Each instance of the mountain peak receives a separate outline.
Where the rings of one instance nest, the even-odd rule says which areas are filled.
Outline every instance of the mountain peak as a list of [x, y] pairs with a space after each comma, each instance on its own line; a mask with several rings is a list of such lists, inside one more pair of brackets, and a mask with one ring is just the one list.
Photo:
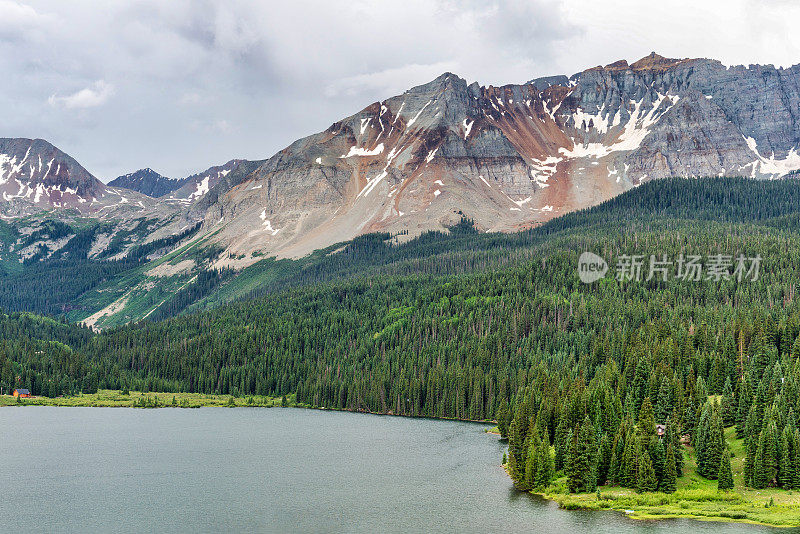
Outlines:
[[450, 89], [457, 88], [463, 90], [465, 90], [467, 86], [466, 80], [450, 72], [444, 72], [433, 80], [425, 84], [414, 87], [407, 92], [411, 94], [421, 94], [441, 92]]
[[159, 197], [171, 192], [181, 185], [179, 181], [165, 177], [152, 169], [148, 167], [136, 171], [116, 178], [107, 184], [110, 186], [128, 189], [153, 197]]
[[44, 139], [10, 138], [0, 138], [0, 191], [2, 198], [6, 203], [15, 204], [37, 205], [41, 207], [70, 207], [83, 203], [101, 194], [104, 188], [103, 184], [93, 176], [74, 159]]
[[[644, 57], [630, 65], [631, 69], [635, 70], [658, 69], [662, 69], [674, 66], [682, 62], [682, 59], [675, 59], [667, 58], [652, 51], [649, 55]], [[622, 62], [618, 62], [611, 65], [615, 65]]]

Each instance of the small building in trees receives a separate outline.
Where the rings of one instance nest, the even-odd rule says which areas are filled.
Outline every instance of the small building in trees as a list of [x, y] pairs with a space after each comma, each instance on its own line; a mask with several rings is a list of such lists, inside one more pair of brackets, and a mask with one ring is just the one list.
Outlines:
[[663, 438], [665, 434], [666, 428], [666, 426], [662, 424], [656, 424], [656, 433], [659, 438]]
[[24, 398], [31, 397], [31, 393], [28, 389], [24, 389], [20, 388], [18, 389], [14, 389], [12, 395], [15, 397], [19, 397]]

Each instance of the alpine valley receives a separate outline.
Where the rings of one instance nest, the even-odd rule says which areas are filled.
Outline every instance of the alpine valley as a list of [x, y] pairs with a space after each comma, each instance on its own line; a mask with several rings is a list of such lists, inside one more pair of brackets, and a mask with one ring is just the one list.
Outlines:
[[[430, 530], [524, 530], [581, 531], [698, 530], [686, 518], [792, 527], [800, 525], [800, 114], [800, 67], [728, 66], [708, 59], [669, 59], [653, 54], [631, 64], [624, 61], [517, 85], [483, 87], [449, 74], [368, 107], [260, 161], [235, 159], [181, 179], [146, 168], [105, 182], [45, 140], [0, 138], [0, 406], [289, 406], [475, 421], [497, 427], [486, 471], [469, 471], [473, 457], [450, 445], [472, 430], [348, 414], [329, 435], [308, 439], [332, 414], [302, 415], [204, 410], [200, 419], [172, 409], [164, 419], [83, 410], [6, 408], [11, 426], [32, 437], [28, 447], [9, 447], [7, 516], [55, 503], [54, 523], [70, 513], [76, 526], [103, 508], [111, 525], [134, 514], [150, 526], [163, 499], [180, 522], [197, 507], [204, 525], [224, 525], [233, 515], [251, 518], [231, 530], [269, 530], [270, 517], [301, 531], [299, 516], [321, 518], [319, 530], [352, 530], [346, 516], [379, 514], [375, 529], [427, 530], [403, 518], [420, 518]], [[517, 512], [533, 509], [511, 486], [556, 500], [563, 509], [616, 510], [639, 519], [682, 518], [639, 528], [623, 517], [573, 515], [542, 504], [531, 523]], [[421, 487], [428, 502], [446, 502], [464, 521], [444, 526], [442, 515], [408, 498]], [[434, 436], [410, 448], [399, 436], [435, 427]], [[227, 511], [207, 514], [200, 494], [210, 496]], [[286, 477], [264, 474], [251, 465], [286, 467]], [[36, 485], [25, 486], [17, 473], [32, 468]], [[451, 483], [449, 491], [428, 484], [431, 476]], [[53, 460], [86, 449], [82, 461]], [[130, 513], [129, 502], [146, 503], [146, 513]], [[501, 489], [485, 489], [484, 476], [494, 476]], [[117, 439], [136, 423], [147, 431]], [[43, 443], [60, 451], [36, 457]], [[302, 458], [306, 478], [289, 458]], [[325, 490], [305, 480], [330, 480]], [[579, 268], [589, 251], [592, 270]]]
[[654, 53], [631, 64], [623, 60], [567, 76], [550, 76], [515, 85], [481, 87], [448, 73], [399, 95], [374, 103], [320, 132], [296, 141], [268, 159], [257, 161], [234, 160], [182, 179], [170, 179], [146, 168], [104, 183], [46, 140], [0, 138], [0, 268], [3, 278], [0, 307], [57, 315], [101, 329], [147, 318], [161, 318], [234, 300], [275, 283], [276, 268], [319, 251], [334, 253], [355, 237], [380, 232], [397, 244], [430, 231], [445, 231], [466, 219], [480, 232], [511, 232], [534, 228], [553, 218], [603, 202], [648, 181], [669, 177], [740, 176], [772, 180], [800, 171], [800, 65], [785, 69], [759, 65], [727, 66], [710, 59], [667, 59]]

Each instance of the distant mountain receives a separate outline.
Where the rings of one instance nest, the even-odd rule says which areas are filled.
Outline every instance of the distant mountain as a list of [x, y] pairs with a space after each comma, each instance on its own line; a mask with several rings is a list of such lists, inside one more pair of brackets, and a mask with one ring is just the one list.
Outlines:
[[[96, 234], [81, 237], [91, 259], [121, 258], [139, 244], [181, 241], [173, 237], [190, 231], [195, 245], [185, 249], [186, 258], [160, 265], [139, 282], [136, 295], [123, 292], [127, 279], [102, 295], [110, 309], [134, 308], [143, 310], [208, 267], [242, 269], [268, 256], [296, 258], [369, 232], [386, 232], [403, 241], [429, 230], [449, 228], [466, 216], [481, 231], [513, 231], [537, 226], [557, 216], [597, 204], [647, 182], [666, 177], [745, 176], [762, 180], [797, 175], [800, 167], [800, 65], [785, 69], [757, 65], [729, 67], [710, 59], [671, 59], [653, 54], [631, 64], [623, 60], [568, 76], [549, 76], [518, 85], [484, 87], [448, 73], [404, 93], [370, 105], [323, 131], [298, 140], [264, 161], [234, 160], [181, 180], [170, 180], [146, 169], [103, 185], [71, 158], [43, 140], [0, 139], [0, 216], [15, 232], [0, 249], [0, 266], [56, 257], [66, 246], [63, 228], [20, 216], [40, 212], [55, 218], [76, 210], [81, 218], [69, 222], [75, 235], [84, 231], [87, 217], [97, 219]], [[160, 246], [146, 255], [147, 260], [159, 258], [170, 247]], [[168, 288], [157, 294], [149, 294], [156, 278]], [[87, 298], [89, 311], [99, 299]]]
[[201, 198], [225, 176], [239, 165], [244, 160], [231, 160], [222, 165], [215, 166], [182, 179], [173, 179], [165, 177], [149, 168], [142, 169], [132, 173], [121, 176], [111, 181], [108, 185], [130, 189], [155, 198], [164, 197], [168, 200], [175, 200], [188, 204]]
[[180, 180], [178, 187], [171, 191], [167, 198], [181, 201], [185, 203], [190, 203], [201, 198], [219, 183], [219, 181], [240, 165], [244, 161], [235, 159], [229, 161], [223, 165], [215, 166]]
[[[17, 265], [10, 270], [16, 270], [19, 264], [48, 260], [66, 256], [79, 261], [89, 259], [120, 259], [134, 246], [171, 237], [197, 224], [185, 218], [185, 209], [173, 202], [164, 202], [130, 189], [103, 184], [73, 158], [48, 142], [40, 139], [0, 138], [0, 222], [0, 274], [4, 273], [3, 265]], [[83, 274], [72, 272], [70, 280], [74, 281]]]
[[184, 183], [180, 180], [167, 178], [148, 167], [116, 178], [109, 183], [110, 186], [124, 188], [136, 191], [151, 197], [160, 197], [169, 193], [179, 188]]
[[4, 202], [0, 203], [0, 212], [25, 212], [27, 208], [78, 207], [91, 202], [105, 193], [105, 186], [93, 176], [74, 159], [48, 142], [41, 139], [0, 138], [0, 195]]
[[259, 258], [263, 253], [293, 257], [373, 230], [413, 234], [446, 227], [467, 215], [481, 230], [510, 231], [535, 226], [560, 214], [594, 205], [649, 180], [672, 176], [745, 176], [772, 180], [800, 169], [800, 119], [800, 66], [783, 69], [759, 65], [729, 67], [710, 59], [669, 59], [654, 53], [630, 65], [624, 60], [589, 69], [572, 76], [549, 76], [518, 85], [480, 87], [449, 73], [384, 101], [374, 103], [317, 134], [299, 140], [267, 160], [255, 163], [253, 171], [236, 179], [205, 211], [205, 228], [219, 232], [215, 238], [236, 258]]

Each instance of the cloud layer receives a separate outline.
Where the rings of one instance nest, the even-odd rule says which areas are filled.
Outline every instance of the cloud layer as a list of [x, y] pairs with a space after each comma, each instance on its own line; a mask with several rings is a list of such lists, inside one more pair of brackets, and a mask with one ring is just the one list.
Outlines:
[[302, 0], [279, 3], [259, 3], [240, 0], [151, 0], [106, 2], [101, 10], [91, 0], [0, 0], [0, 67], [7, 77], [0, 94], [0, 136], [44, 137], [70, 153], [104, 181], [147, 165], [169, 176], [180, 177], [235, 157], [265, 159], [297, 138], [319, 130], [377, 100], [386, 98], [448, 70], [486, 85], [520, 82], [542, 75], [573, 72], [622, 58], [635, 60], [653, 50], [672, 57], [714, 57], [728, 64], [761, 62], [788, 66], [800, 61], [800, 39], [789, 26], [799, 18], [800, 8], [785, 0], [679, 1], [647, 8], [634, 1], [480, 0], [424, 0], [335, 2]]

